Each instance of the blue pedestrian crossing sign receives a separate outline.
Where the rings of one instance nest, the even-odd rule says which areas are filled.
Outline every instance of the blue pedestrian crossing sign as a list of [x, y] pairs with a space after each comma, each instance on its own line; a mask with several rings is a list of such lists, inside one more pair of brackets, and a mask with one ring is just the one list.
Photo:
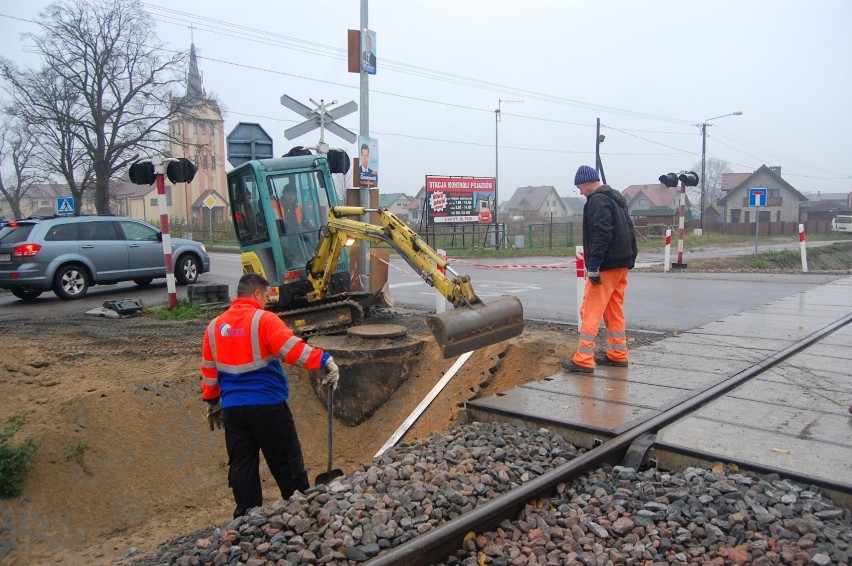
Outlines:
[[74, 215], [74, 197], [58, 197], [57, 200], [57, 215]]
[[767, 203], [767, 196], [768, 190], [765, 188], [749, 188], [749, 206], [758, 207], [765, 207]]

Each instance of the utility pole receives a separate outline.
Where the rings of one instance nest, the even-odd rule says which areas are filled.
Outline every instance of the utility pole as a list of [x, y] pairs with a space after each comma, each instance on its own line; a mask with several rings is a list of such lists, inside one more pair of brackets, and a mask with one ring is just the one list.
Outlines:
[[[370, 136], [369, 121], [369, 75], [361, 65], [360, 74], [360, 124], [359, 131], [361, 136], [366, 137]], [[359, 274], [361, 275], [362, 289], [369, 293], [373, 290], [370, 280], [369, 252], [370, 246], [368, 241], [362, 240], [359, 244]], [[368, 29], [368, 0], [360, 0], [360, 30], [363, 35]], [[365, 209], [370, 208], [370, 187], [361, 185], [359, 192], [360, 204]], [[369, 212], [360, 218], [363, 223], [369, 223]], [[357, 170], [353, 175], [357, 174]]]
[[702, 137], [702, 149], [701, 172], [700, 215], [700, 225], [702, 236], [703, 236], [705, 227], [704, 222], [705, 197], [706, 177], [706, 131], [707, 123], [703, 122], [701, 125]]
[[501, 107], [502, 103], [523, 103], [523, 100], [503, 100], [498, 98], [498, 107], [495, 111], [495, 191], [494, 214], [493, 218], [495, 235], [495, 248], [499, 250], [501, 245], [499, 231], [499, 168], [499, 145], [498, 126], [501, 115]]
[[702, 235], [704, 232], [704, 212], [705, 202], [706, 180], [706, 129], [710, 121], [730, 116], [739, 116], [743, 114], [740, 110], [735, 112], [715, 117], [704, 120], [701, 124], [694, 124], [694, 126], [698, 126], [701, 128], [702, 136], [702, 150], [701, 171], [700, 224]]
[[600, 120], [598, 117], [597, 121], [596, 138], [596, 168], [599, 172], [601, 176], [602, 183], [606, 184], [605, 174], [603, 170], [602, 163], [600, 156], [600, 145], [605, 139], [605, 135], [600, 134]]

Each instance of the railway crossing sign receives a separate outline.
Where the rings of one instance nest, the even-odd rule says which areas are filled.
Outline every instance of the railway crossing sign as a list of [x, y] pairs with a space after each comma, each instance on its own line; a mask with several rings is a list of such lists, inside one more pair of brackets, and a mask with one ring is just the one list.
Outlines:
[[336, 100], [328, 104], [321, 99], [319, 103], [310, 99], [316, 108], [312, 109], [285, 94], [281, 96], [280, 101], [282, 105], [308, 119], [303, 122], [284, 131], [285, 139], [291, 140], [320, 127], [320, 145], [324, 145], [324, 130], [326, 129], [353, 144], [357, 138], [356, 134], [336, 123], [335, 120], [352, 113], [358, 109], [357, 102], [351, 101], [335, 109], [329, 108], [338, 102]]
[[750, 188], [748, 193], [749, 199], [749, 206], [758, 207], [765, 207], [767, 204], [767, 194], [768, 192], [766, 188]]
[[74, 197], [60, 197], [56, 199], [57, 207], [57, 215], [63, 216], [64, 215], [74, 215]]

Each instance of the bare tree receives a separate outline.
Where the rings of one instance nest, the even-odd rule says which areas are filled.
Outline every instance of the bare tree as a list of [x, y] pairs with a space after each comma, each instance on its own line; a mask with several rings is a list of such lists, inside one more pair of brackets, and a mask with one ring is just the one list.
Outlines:
[[39, 141], [34, 154], [34, 166], [39, 168], [45, 178], [61, 176], [69, 188], [61, 193], [74, 197], [75, 213], [80, 212], [85, 196], [94, 185], [94, 172], [91, 159], [82, 141], [83, 134], [80, 119], [84, 109], [79, 103], [81, 95], [78, 89], [49, 67], [38, 70], [16, 71], [10, 63], [0, 62], [0, 73], [11, 87], [7, 89], [16, 102], [6, 110], [27, 125], [30, 136]]
[[34, 185], [43, 180], [37, 170], [33, 167], [37, 144], [35, 138], [27, 133], [25, 125], [14, 117], [7, 115], [0, 125], [0, 167], [10, 173], [0, 176], [0, 193], [9, 204], [14, 218], [18, 219], [22, 218], [21, 202]]
[[[705, 172], [706, 178], [704, 181], [705, 193], [704, 208], [715, 207], [717, 202], [723, 195], [722, 186], [722, 174], [733, 172], [730, 165], [725, 161], [708, 157], [705, 161]], [[701, 199], [701, 181], [699, 178], [699, 183], [697, 187], [687, 189], [690, 200], [697, 211], [700, 207]], [[701, 162], [699, 161], [693, 167], [693, 171], [701, 175]]]
[[[42, 58], [43, 66], [40, 71], [18, 72], [7, 63], [0, 63], [0, 72], [10, 84], [16, 99], [28, 99], [21, 91], [32, 85], [31, 80], [38, 76], [49, 76], [53, 88], [40, 91], [45, 112], [32, 118], [33, 122], [51, 131], [52, 142], [63, 156], [54, 156], [54, 172], [67, 178], [73, 171], [77, 191], [85, 192], [89, 174], [93, 182], [95, 208], [98, 213], [110, 213], [110, 179], [143, 154], [159, 151], [168, 137], [166, 125], [171, 113], [178, 110], [169, 104], [172, 97], [170, 90], [181, 82], [186, 52], [169, 55], [154, 33], [151, 19], [135, 0], [66, 0], [50, 5], [41, 15], [41, 33], [26, 35]], [[59, 102], [52, 103], [46, 98], [57, 95]]]

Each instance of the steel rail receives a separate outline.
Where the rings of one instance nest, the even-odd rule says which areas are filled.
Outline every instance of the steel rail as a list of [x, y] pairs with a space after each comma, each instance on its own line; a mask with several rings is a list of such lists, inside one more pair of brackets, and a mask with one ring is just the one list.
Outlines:
[[852, 312], [787, 347], [750, 366], [695, 392], [674, 406], [655, 416], [640, 421], [624, 432], [566, 463], [549, 471], [517, 488], [473, 509], [465, 514], [403, 544], [388, 550], [365, 564], [369, 566], [426, 565], [445, 559], [463, 546], [463, 538], [470, 532], [485, 532], [494, 528], [505, 519], [511, 519], [530, 501], [553, 494], [558, 484], [567, 482], [589, 469], [611, 460], [620, 461], [632, 443], [641, 436], [655, 432], [778, 364], [852, 322]]

